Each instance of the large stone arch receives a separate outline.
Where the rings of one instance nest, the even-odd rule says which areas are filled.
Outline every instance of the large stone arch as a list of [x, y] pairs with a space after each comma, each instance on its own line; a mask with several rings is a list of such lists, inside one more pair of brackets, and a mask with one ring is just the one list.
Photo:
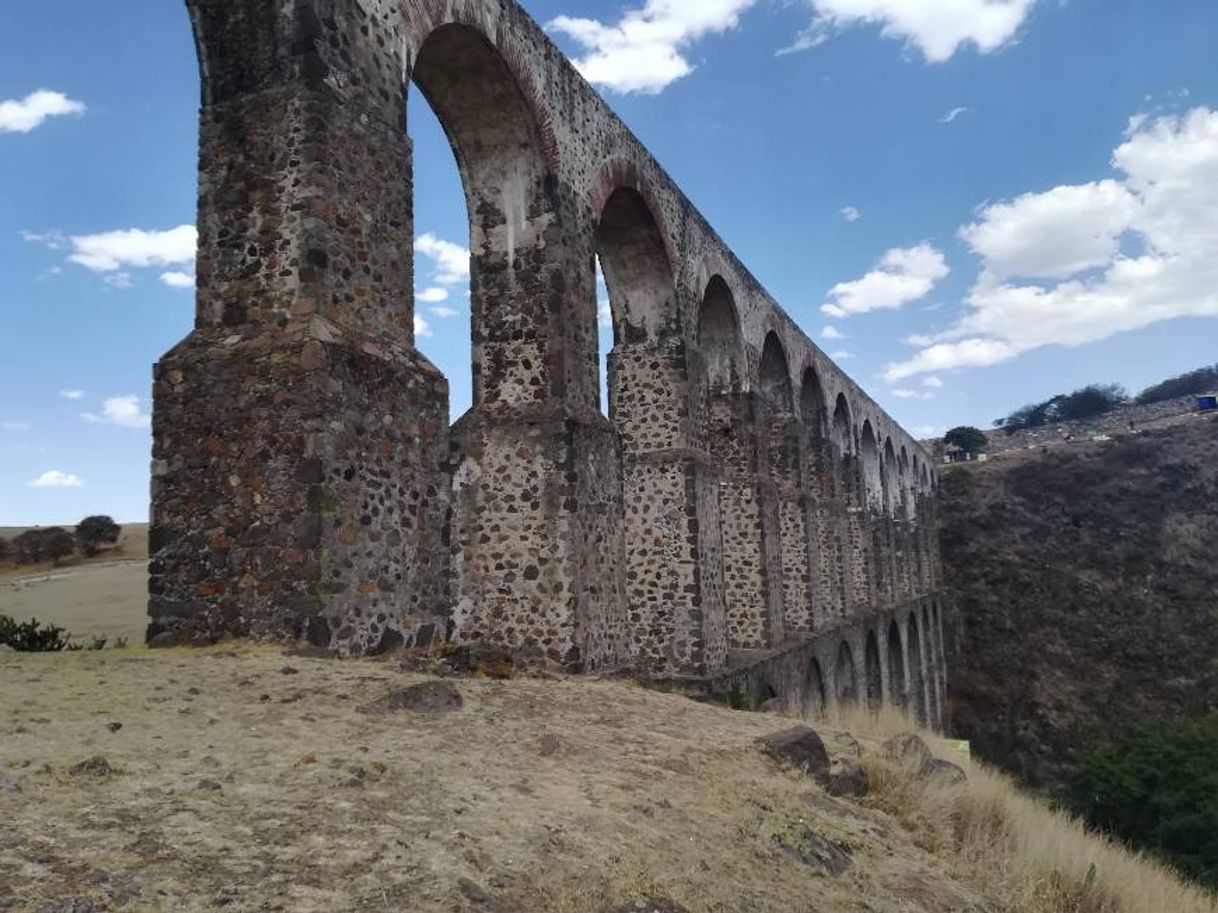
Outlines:
[[864, 672], [867, 706], [876, 711], [883, 705], [883, 675], [881, 657], [877, 638], [874, 630], [869, 630], [866, 638], [864, 656]]
[[[698, 441], [690, 422], [692, 390], [689, 347], [680, 332], [674, 276], [664, 234], [638, 184], [607, 189], [595, 228], [597, 252], [604, 274], [613, 316], [614, 346], [609, 358], [610, 417], [621, 439], [625, 570], [632, 654], [639, 665], [651, 672], [703, 673], [722, 666], [727, 660], [717, 476], [689, 454]], [[735, 358], [734, 311], [722, 310], [715, 318], [724, 322], [708, 335], [708, 349]], [[633, 170], [616, 167], [608, 173], [633, 178]], [[724, 339], [710, 340], [719, 331]]]
[[908, 614], [906, 629], [906, 666], [908, 670], [909, 692], [909, 708], [912, 716], [920, 723], [926, 724], [928, 720], [925, 678], [925, 660], [920, 622], [916, 608]]
[[782, 578], [785, 637], [806, 636], [816, 627], [811, 575], [805, 473], [806, 456], [787, 352], [778, 334], [772, 330], [765, 336], [759, 368], [759, 390], [763, 415], [763, 435], [768, 467], [767, 496], [774, 501], [777, 539], [769, 544], [775, 549]]
[[906, 675], [907, 666], [905, 660], [905, 652], [902, 640], [899, 623], [895, 619], [888, 625], [886, 639], [886, 650], [888, 659], [889, 693], [891, 703], [898, 708], [903, 708], [907, 705], [908, 686]]
[[833, 479], [834, 465], [831, 436], [832, 430], [823, 386], [815, 367], [809, 364], [803, 371], [799, 402], [805, 459], [803, 476], [807, 499], [806, 522], [809, 543], [810, 590], [814, 604], [814, 625], [823, 624], [830, 618], [840, 616], [845, 608], [845, 567], [840, 516]]
[[697, 338], [705, 376], [704, 439], [708, 451], [722, 473], [719, 496], [723, 549], [723, 569], [729, 645], [744, 648], [762, 648], [776, 645], [783, 640], [782, 577], [773, 495], [760, 484], [765, 468], [762, 464], [757, 394], [746, 388], [747, 367], [735, 296], [724, 278], [717, 273], [709, 279], [699, 308]]
[[859, 685], [857, 675], [857, 670], [852, 649], [847, 641], [843, 640], [840, 645], [837, 652], [834, 669], [834, 682], [836, 702], [840, 705], [844, 705], [857, 703], [859, 698]]

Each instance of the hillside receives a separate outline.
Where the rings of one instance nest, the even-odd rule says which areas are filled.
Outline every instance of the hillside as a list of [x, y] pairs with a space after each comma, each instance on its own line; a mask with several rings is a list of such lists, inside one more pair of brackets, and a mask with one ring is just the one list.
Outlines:
[[334, 662], [228, 643], [205, 651], [112, 650], [58, 655], [0, 654], [0, 858], [0, 910], [57, 913], [109, 910], [472, 913], [1092, 913], [1217, 913], [1218, 905], [1155, 866], [1094, 838], [1018, 794], [1005, 781], [964, 760], [969, 782], [957, 786], [888, 759], [877, 740], [909, 724], [860, 712], [848, 724], [816, 723], [838, 768], [859, 764], [871, 781], [862, 799], [835, 798], [804, 772], [784, 767], [759, 749], [757, 740], [794, 724], [773, 715], [736, 712], [618, 681], [583, 678], [442, 678], [402, 670], [397, 660]]
[[955, 651], [949, 662], [952, 724], [957, 735], [972, 740], [975, 751], [1036, 787], [1058, 787], [1068, 779], [1084, 749], [1111, 735], [1116, 727], [1139, 717], [1197, 714], [1218, 708], [1218, 470], [1218, 420], [1194, 417], [1173, 426], [1102, 443], [1076, 444], [1009, 455], [989, 463], [953, 467], [943, 475], [942, 542], [948, 589], [956, 602]]

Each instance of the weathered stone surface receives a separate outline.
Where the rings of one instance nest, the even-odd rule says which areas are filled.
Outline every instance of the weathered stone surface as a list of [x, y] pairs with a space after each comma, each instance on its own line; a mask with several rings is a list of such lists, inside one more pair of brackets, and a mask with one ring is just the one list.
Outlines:
[[763, 751], [781, 763], [789, 765], [819, 779], [827, 777], [830, 767], [830, 760], [821, 737], [812, 728], [799, 726], [778, 732], [761, 738], [758, 742]]
[[383, 716], [402, 711], [426, 714], [450, 713], [462, 709], [463, 700], [459, 690], [451, 682], [441, 681], [421, 683], [410, 687], [393, 689], [385, 695], [358, 707], [357, 711], [363, 714], [373, 716]]
[[967, 774], [961, 767], [951, 762], [937, 758], [929, 758], [919, 768], [918, 773], [921, 778], [938, 784], [952, 786], [963, 784], [967, 782]]
[[869, 779], [864, 769], [856, 762], [846, 759], [840, 759], [834, 763], [834, 768], [830, 774], [827, 789], [830, 795], [839, 798], [859, 798], [867, 794], [869, 787]]
[[849, 847], [819, 835], [805, 824], [799, 823], [774, 834], [774, 842], [786, 853], [811, 869], [816, 874], [835, 876], [842, 875], [852, 864], [852, 852]]
[[893, 737], [886, 741], [882, 747], [883, 752], [886, 757], [912, 770], [917, 770], [932, 759], [932, 753], [929, 747], [921, 737], [913, 733], [904, 733]]
[[[904, 611], [937, 591], [931, 458], [811, 341], [753, 278], [654, 160], [514, 0], [294, 0], [187, 0], [202, 66], [197, 317], [194, 330], [154, 369], [153, 480], [148, 641], [156, 646], [205, 643], [228, 635], [308, 644], [320, 653], [359, 654], [430, 648], [439, 643], [503, 647], [517, 663], [586, 672], [632, 667], [651, 676], [714, 677], [758, 654], [789, 650], [833, 631], [850, 640], [850, 663], [820, 668], [820, 699], [902, 702], [933, 725], [942, 717], [941, 634]], [[412, 153], [406, 114], [426, 97], [456, 148], [470, 219], [473, 407], [449, 428], [447, 381], [414, 346]], [[614, 342], [609, 364], [609, 417], [600, 412], [595, 264], [599, 258], [609, 290]], [[879, 613], [897, 619], [900, 665], [867, 658], [865, 639]], [[778, 695], [789, 709], [813, 695], [807, 668]]]

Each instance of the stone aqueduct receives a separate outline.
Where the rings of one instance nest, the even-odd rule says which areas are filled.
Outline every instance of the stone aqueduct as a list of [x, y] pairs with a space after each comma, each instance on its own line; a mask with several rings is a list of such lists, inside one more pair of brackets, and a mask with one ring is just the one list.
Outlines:
[[[579, 671], [632, 667], [648, 675], [744, 688], [750, 696], [813, 705], [828, 698], [909, 701], [933, 721], [941, 719], [945, 677], [934, 509], [935, 468], [924, 451], [804, 335], [740, 263], [651, 156], [514, 0], [188, 0], [203, 77], [196, 328], [155, 367], [150, 642], [204, 642], [226, 634], [305, 639], [321, 649], [357, 653], [445, 642], [490, 642]], [[411, 82], [437, 113], [457, 156], [470, 214], [473, 407], [449, 428], [447, 380], [413, 347], [412, 157], [405, 119]], [[599, 255], [611, 297], [610, 418], [600, 412], [595, 271]]]

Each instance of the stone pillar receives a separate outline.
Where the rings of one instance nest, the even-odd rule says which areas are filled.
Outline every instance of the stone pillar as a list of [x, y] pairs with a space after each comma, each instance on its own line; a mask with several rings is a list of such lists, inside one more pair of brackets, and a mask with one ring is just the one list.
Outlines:
[[615, 346], [609, 358], [610, 411], [622, 441], [626, 582], [632, 655], [638, 668], [651, 673], [709, 675], [722, 670], [727, 664], [727, 630], [723, 575], [723, 548], [719, 512], [720, 472], [700, 445], [702, 376], [706, 373], [699, 354], [680, 337]]
[[[443, 634], [449, 607], [442, 530], [447, 488], [441, 469], [446, 442], [447, 384], [413, 347], [410, 289], [410, 150], [405, 137], [402, 90], [350, 79], [338, 54], [328, 58], [323, 23], [308, 9], [189, 0], [202, 65], [204, 98], [200, 136], [198, 303], [195, 330], [155, 366], [148, 640], [154, 644], [209, 641], [225, 635], [307, 640], [321, 648], [355, 653], [428, 642]], [[354, 44], [365, 39], [347, 22]]]
[[809, 498], [805, 468], [807, 460], [801, 445], [802, 428], [795, 416], [771, 412], [769, 466], [776, 489], [780, 538], [783, 588], [784, 634], [788, 639], [809, 636], [817, 626], [818, 601], [813, 588], [816, 582], [813, 572], [815, 553], [809, 526]]
[[711, 393], [708, 411], [710, 450], [721, 468], [720, 509], [724, 554], [724, 570], [729, 646], [750, 649], [768, 648], [783, 642], [782, 571], [776, 487], [757, 471], [763, 464], [756, 419], [758, 407], [755, 395], [734, 390]]

